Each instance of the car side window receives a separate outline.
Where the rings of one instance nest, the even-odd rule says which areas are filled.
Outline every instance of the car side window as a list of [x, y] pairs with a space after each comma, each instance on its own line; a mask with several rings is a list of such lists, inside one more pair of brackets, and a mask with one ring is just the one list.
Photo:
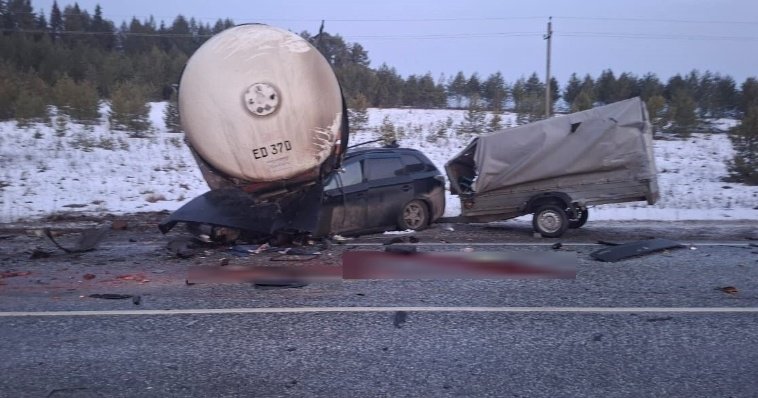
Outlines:
[[370, 181], [393, 177], [402, 174], [405, 166], [398, 157], [389, 157], [387, 158], [370, 158], [366, 160], [366, 179]]
[[332, 174], [324, 188], [324, 190], [329, 190], [334, 189], [340, 186], [338, 183], [338, 178], [341, 178], [341, 186], [345, 187], [361, 183], [363, 180], [362, 162], [361, 161], [350, 163], [344, 166], [344, 171]]
[[425, 171], [426, 166], [418, 157], [411, 155], [402, 155], [402, 160], [405, 165], [405, 169], [408, 173], [419, 172]]

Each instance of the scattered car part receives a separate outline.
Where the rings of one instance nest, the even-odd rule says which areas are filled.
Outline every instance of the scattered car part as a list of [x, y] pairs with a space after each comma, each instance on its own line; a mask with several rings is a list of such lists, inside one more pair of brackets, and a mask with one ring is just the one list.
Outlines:
[[405, 323], [406, 323], [407, 319], [407, 312], [403, 311], [397, 311], [394, 313], [393, 320], [393, 324], [395, 328], [402, 328]]
[[636, 241], [598, 250], [589, 254], [595, 260], [606, 262], [614, 262], [633, 257], [640, 256], [669, 249], [681, 248], [685, 246], [677, 242], [666, 239], [655, 238], [644, 240]]
[[129, 299], [134, 297], [133, 295], [123, 294], [91, 294], [87, 297], [101, 299], [117, 300], [124, 299]]
[[64, 247], [57, 242], [53, 236], [52, 231], [48, 228], [44, 228], [43, 231], [44, 235], [48, 237], [53, 243], [57, 247], [67, 253], [80, 253], [94, 250], [96, 247], [104, 238], [110, 230], [110, 226], [105, 226], [98, 228], [85, 230], [81, 232], [81, 235], [75, 247], [69, 248]]

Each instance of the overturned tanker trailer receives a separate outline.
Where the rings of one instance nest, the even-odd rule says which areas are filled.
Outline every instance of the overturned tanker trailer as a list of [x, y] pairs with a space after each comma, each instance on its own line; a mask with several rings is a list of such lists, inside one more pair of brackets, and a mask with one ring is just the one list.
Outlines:
[[217, 34], [201, 46], [190, 58], [181, 77], [178, 96], [181, 125], [186, 135], [188, 144], [211, 190], [184, 205], [159, 224], [160, 231], [166, 233], [178, 223], [212, 226], [215, 232], [235, 229], [265, 235], [281, 230], [314, 231], [318, 228], [318, 210], [324, 177], [339, 167], [347, 146], [348, 130], [346, 108], [339, 84], [329, 64], [316, 48], [300, 36], [284, 30], [261, 24], [249, 24], [234, 27]]

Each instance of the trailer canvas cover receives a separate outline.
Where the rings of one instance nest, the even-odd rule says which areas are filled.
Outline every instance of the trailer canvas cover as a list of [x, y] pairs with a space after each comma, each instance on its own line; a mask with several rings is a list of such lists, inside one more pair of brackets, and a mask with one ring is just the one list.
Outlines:
[[460, 165], [475, 163], [476, 177], [472, 186], [475, 192], [482, 193], [525, 183], [567, 176], [601, 173], [603, 179], [636, 180], [648, 180], [652, 190], [657, 192], [656, 171], [652, 150], [652, 131], [644, 103], [638, 97], [604, 106], [502, 130], [475, 139], [461, 152], [446, 165], [451, 178], [451, 188], [454, 193], [461, 193], [458, 179], [460, 168], [452, 167], [456, 162]]

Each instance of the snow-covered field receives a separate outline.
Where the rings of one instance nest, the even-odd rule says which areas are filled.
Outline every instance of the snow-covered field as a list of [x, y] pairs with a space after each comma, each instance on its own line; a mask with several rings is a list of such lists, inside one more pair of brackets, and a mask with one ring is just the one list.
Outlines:
[[[155, 131], [153, 138], [129, 138], [125, 132], [111, 132], [105, 119], [100, 125], [90, 127], [69, 123], [62, 135], [53, 125], [35, 124], [25, 128], [18, 127], [15, 122], [0, 122], [0, 222], [12, 222], [44, 217], [55, 213], [76, 211], [91, 214], [113, 214], [176, 209], [192, 198], [205, 192], [207, 188], [191, 155], [184, 145], [182, 135], [167, 132], [163, 123], [163, 103], [152, 103], [150, 109]], [[694, 135], [686, 141], [654, 141], [662, 199], [655, 206], [647, 206], [644, 202], [602, 206], [592, 209], [592, 220], [712, 220], [735, 219], [758, 220], [758, 188], [722, 182], [721, 178], [726, 175], [725, 160], [732, 157], [733, 150], [726, 134]], [[469, 139], [455, 136], [455, 126], [463, 120], [465, 111], [404, 109], [370, 109], [368, 128], [350, 135], [351, 144], [372, 140], [379, 136], [375, 130], [387, 116], [397, 130], [402, 129], [400, 145], [421, 149], [442, 171], [444, 163], [466, 145]], [[459, 211], [457, 197], [448, 195], [446, 215], [457, 215]], [[454, 125], [440, 138], [430, 140], [429, 135], [436, 135], [449, 117]], [[503, 125], [514, 124], [515, 115], [504, 114]], [[731, 121], [720, 121], [719, 125], [729, 127]]]

